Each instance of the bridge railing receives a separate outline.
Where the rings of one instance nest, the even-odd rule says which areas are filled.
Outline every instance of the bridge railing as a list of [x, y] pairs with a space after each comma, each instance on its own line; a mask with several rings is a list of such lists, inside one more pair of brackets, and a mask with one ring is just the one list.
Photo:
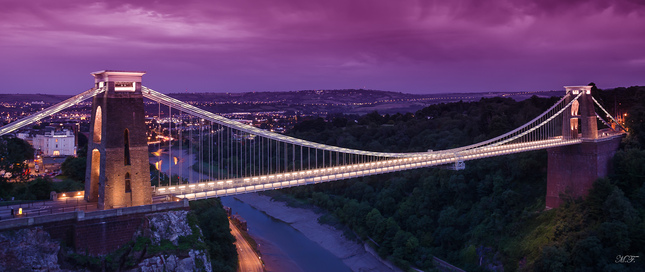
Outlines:
[[556, 138], [528, 143], [521, 143], [487, 147], [461, 152], [459, 156], [446, 153], [383, 161], [317, 169], [287, 173], [222, 180], [214, 180], [196, 183], [157, 187], [155, 191], [156, 195], [172, 194], [182, 198], [199, 199], [275, 189], [347, 179], [420, 168], [457, 163], [460, 159], [465, 161], [548, 148], [581, 143], [580, 139], [563, 140]]

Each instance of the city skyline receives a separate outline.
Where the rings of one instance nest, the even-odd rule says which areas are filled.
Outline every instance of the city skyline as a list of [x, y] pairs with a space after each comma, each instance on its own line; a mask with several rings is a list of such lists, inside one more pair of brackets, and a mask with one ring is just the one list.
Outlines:
[[0, 59], [0, 79], [3, 83], [0, 93], [32, 93], [75, 94], [92, 87], [93, 79], [88, 73], [105, 69], [146, 71], [143, 84], [163, 92], [209, 92], [287, 91], [311, 89], [343, 89], [362, 88], [411, 93], [561, 90], [563, 85], [583, 85], [593, 81], [602, 88], [644, 84], [642, 76], [645, 71], [645, 4], [627, 0], [603, 1], [489, 1], [484, 4], [474, 1], [452, 1], [448, 3], [409, 1], [238, 1], [213, 4], [207, 1], [139, 1], [135, 4], [125, 1], [93, 2], [65, 1], [3, 1], [3, 9], [0, 13]]

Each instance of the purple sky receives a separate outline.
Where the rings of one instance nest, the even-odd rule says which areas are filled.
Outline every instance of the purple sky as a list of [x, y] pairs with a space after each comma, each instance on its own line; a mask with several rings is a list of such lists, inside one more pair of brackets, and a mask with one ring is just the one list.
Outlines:
[[637, 85], [645, 85], [645, 0], [459, 0], [443, 1], [421, 0], [282, 0], [278, 1], [264, 0], [154, 0], [93, 2], [85, 0], [0, 0], [0, 93], [40, 93], [75, 94], [90, 88], [94, 82], [89, 72], [106, 69], [147, 71], [142, 84], [162, 92], [203, 91], [224, 92], [362, 88], [418, 93], [545, 90], [562, 89], [562, 85], [576, 85], [594, 82], [601, 88]]

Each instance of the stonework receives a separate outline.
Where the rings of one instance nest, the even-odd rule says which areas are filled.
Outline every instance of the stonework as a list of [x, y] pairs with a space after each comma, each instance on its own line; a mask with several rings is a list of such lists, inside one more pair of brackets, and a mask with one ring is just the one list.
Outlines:
[[41, 228], [33, 228], [31, 229], [23, 229], [16, 231], [11, 231], [0, 233], [0, 263], [0, 272], [9, 271], [59, 271], [58, 254], [60, 247], [59, 243], [51, 240], [49, 234]]
[[[0, 232], [0, 272], [21, 271], [105, 271], [108, 266], [110, 270], [125, 271], [212, 271], [208, 251], [194, 248], [153, 251], [150, 247], [159, 247], [162, 241], [168, 240], [178, 249], [182, 237], [194, 236], [193, 230], [197, 230], [197, 243], [203, 243], [203, 237], [198, 226], [191, 227], [187, 221], [188, 210], [160, 212], [148, 214], [135, 214], [85, 220], [72, 224], [67, 220], [56, 227], [42, 226]], [[82, 255], [81, 259], [94, 259], [95, 267], [85, 267], [86, 263], [78, 263], [70, 254]], [[151, 242], [136, 251], [137, 246], [132, 246], [131, 241], [137, 241], [141, 237], [147, 238]], [[73, 230], [73, 237], [67, 237], [66, 232], [61, 229]], [[61, 243], [75, 247], [62, 250]], [[111, 254], [111, 261], [104, 261], [107, 254]]]
[[[573, 198], [583, 197], [587, 195], [593, 184], [598, 178], [606, 177], [611, 169], [611, 159], [618, 149], [623, 133], [598, 139], [597, 118], [591, 93], [591, 86], [571, 86], [566, 88], [565, 104], [572, 103], [571, 108], [562, 112], [562, 133], [563, 139], [582, 139], [582, 144], [556, 147], [547, 149], [548, 155], [548, 167], [546, 209], [557, 208], [562, 203], [561, 194]], [[570, 102], [578, 95], [580, 96], [577, 101]]]
[[598, 178], [605, 177], [611, 170], [611, 159], [618, 149], [622, 136], [593, 141], [585, 141], [580, 144], [567, 146], [556, 147], [547, 149], [548, 155], [548, 165], [547, 186], [546, 205], [547, 209], [552, 208], [556, 208], [563, 202], [559, 195], [563, 194], [573, 198], [583, 197], [587, 195], [593, 184]]
[[74, 230], [73, 245], [77, 252], [83, 252], [92, 256], [98, 256], [106, 254], [115, 250], [132, 240], [135, 234], [143, 225], [145, 214], [131, 214], [106, 218], [102, 218], [79, 221], [74, 226]]
[[85, 197], [87, 201], [98, 202], [99, 209], [110, 209], [131, 206], [143, 205], [152, 203], [152, 191], [149, 179], [150, 175], [149, 168], [144, 105], [141, 90], [141, 72], [100, 71], [92, 74], [96, 77], [96, 87], [103, 87], [107, 90], [93, 98], [91, 126], [92, 137], [88, 144], [88, 165], [86, 173]]
[[[176, 255], [163, 255], [155, 256], [145, 259], [139, 263], [137, 268], [129, 270], [127, 270], [133, 272], [137, 271], [146, 272], [167, 272], [171, 271], [176, 272], [188, 272], [199, 271], [212, 272], [211, 264], [207, 262], [207, 257], [205, 252], [197, 250], [189, 250], [189, 257], [180, 257]], [[207, 264], [201, 266], [197, 263]]]
[[572, 102], [571, 109], [563, 111], [562, 116], [563, 120], [562, 129], [562, 134], [564, 139], [574, 139], [578, 138], [591, 139], [595, 139], [598, 137], [596, 117], [591, 92], [591, 86], [574, 86], [572, 87], [566, 87], [566, 94], [564, 103], [568, 104], [577, 96], [582, 92], [582, 94], [577, 101]]
[[[160, 272], [167, 271], [212, 271], [208, 254], [203, 250], [189, 249], [188, 255], [170, 254], [160, 254], [146, 258], [139, 262], [138, 267], [130, 271]], [[187, 221], [187, 211], [172, 211], [170, 212], [150, 214], [146, 216], [148, 223], [145, 233], [138, 235], [143, 235], [150, 238], [153, 245], [158, 245], [164, 240], [170, 241], [173, 245], [178, 246], [180, 237], [190, 236], [193, 232]], [[197, 228], [200, 237], [202, 236], [201, 231]]]

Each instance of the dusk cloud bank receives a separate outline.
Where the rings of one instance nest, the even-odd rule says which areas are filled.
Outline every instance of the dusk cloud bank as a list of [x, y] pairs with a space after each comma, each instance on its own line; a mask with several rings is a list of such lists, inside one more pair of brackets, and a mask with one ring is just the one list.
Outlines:
[[50, 1], [2, 1], [0, 12], [0, 92], [77, 93], [92, 86], [90, 72], [104, 69], [145, 70], [144, 84], [163, 92], [192, 91], [216, 91], [220, 92], [284, 90], [365, 88], [418, 93], [444, 92], [542, 90], [561, 89], [562, 85], [586, 84], [593, 81], [601, 87], [645, 85], [645, 2], [636, 0], [596, 1], [478, 1], [474, 0], [448, 1], [405, 0], [401, 1], [354, 1], [338, 0], [316, 1], [243, 1], [82, 1], [72, 0]]

